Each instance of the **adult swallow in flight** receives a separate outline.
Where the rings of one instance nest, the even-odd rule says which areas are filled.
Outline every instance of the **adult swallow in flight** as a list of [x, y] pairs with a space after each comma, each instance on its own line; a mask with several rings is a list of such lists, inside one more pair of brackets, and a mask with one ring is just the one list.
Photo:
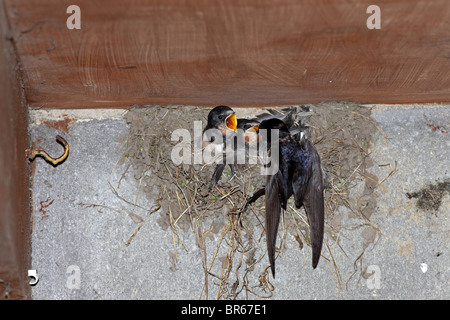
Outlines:
[[[319, 154], [308, 139], [294, 139], [290, 134], [289, 129], [283, 121], [274, 118], [262, 121], [258, 130], [267, 129], [267, 146], [269, 155], [273, 152], [278, 152], [278, 163], [271, 163], [270, 167], [274, 165], [279, 169], [272, 175], [267, 175], [266, 180], [265, 192], [266, 227], [268, 254], [273, 276], [275, 277], [275, 245], [281, 209], [286, 210], [288, 200], [293, 194], [296, 208], [300, 208], [303, 204], [305, 209], [310, 227], [310, 231], [312, 250], [312, 265], [315, 269], [320, 259], [324, 230], [324, 205], [322, 171]], [[271, 143], [271, 129], [279, 129], [279, 140]], [[271, 161], [275, 162], [276, 157], [270, 157]]]

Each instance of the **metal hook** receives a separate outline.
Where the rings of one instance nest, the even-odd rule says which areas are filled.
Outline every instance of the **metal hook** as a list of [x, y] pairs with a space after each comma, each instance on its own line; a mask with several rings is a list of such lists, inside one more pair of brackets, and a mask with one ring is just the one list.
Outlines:
[[63, 155], [59, 156], [61, 157], [55, 158], [51, 157], [47, 152], [41, 149], [33, 150], [26, 149], [26, 154], [30, 160], [31, 161], [33, 161], [36, 156], [40, 156], [42, 157], [47, 161], [55, 166], [64, 161], [67, 157], [69, 153], [69, 146], [66, 140], [60, 136], [58, 134], [56, 137], [57, 142], [64, 146], [65, 149]]

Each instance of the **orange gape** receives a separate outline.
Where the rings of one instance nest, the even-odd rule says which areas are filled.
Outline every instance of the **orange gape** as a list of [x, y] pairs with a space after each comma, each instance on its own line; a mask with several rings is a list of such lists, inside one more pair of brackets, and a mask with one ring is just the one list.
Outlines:
[[236, 116], [234, 113], [232, 114], [226, 118], [226, 124], [227, 128], [232, 129], [230, 130], [236, 131], [237, 129], [237, 121]]

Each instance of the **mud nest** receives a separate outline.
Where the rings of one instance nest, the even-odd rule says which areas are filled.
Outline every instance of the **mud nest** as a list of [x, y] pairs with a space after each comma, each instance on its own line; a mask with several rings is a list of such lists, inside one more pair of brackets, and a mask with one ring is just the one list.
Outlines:
[[[210, 109], [184, 106], [152, 106], [132, 106], [125, 116], [130, 131], [120, 142], [123, 163], [128, 162], [127, 170], [132, 170], [140, 189], [149, 199], [156, 199], [159, 217], [156, 221], [165, 230], [171, 230], [174, 241], [174, 250], [170, 252], [170, 258], [176, 266], [178, 248], [183, 245], [182, 232], [195, 232], [197, 243], [202, 253], [205, 282], [200, 297], [208, 298], [208, 282], [212, 281], [218, 286], [217, 297], [232, 299], [244, 292], [246, 296], [253, 294], [259, 297], [271, 297], [274, 287], [269, 280], [268, 259], [263, 259], [265, 255], [264, 213], [264, 198], [260, 199], [238, 218], [247, 198], [264, 185], [265, 179], [260, 175], [261, 164], [240, 166], [235, 177], [230, 182], [231, 174], [228, 166], [216, 187], [209, 192], [208, 188], [215, 165], [191, 164], [175, 165], [171, 158], [172, 149], [180, 141], [172, 141], [172, 132], [179, 128], [187, 129], [194, 139], [194, 121], [203, 121], [203, 129]], [[330, 240], [340, 226], [333, 218], [334, 212], [343, 205], [351, 209], [355, 216], [364, 220], [369, 218], [376, 205], [376, 199], [373, 193], [379, 182], [377, 177], [366, 171], [372, 165], [369, 154], [373, 135], [377, 128], [376, 124], [370, 117], [370, 108], [352, 103], [333, 102], [312, 105], [294, 106], [298, 111], [296, 120], [309, 127], [307, 135], [319, 152], [326, 175], [325, 203], [326, 211], [326, 232]], [[283, 229], [278, 253], [282, 251], [287, 233], [292, 233], [300, 247], [309, 246], [309, 226], [303, 209], [296, 209], [291, 199], [287, 212], [283, 216]], [[359, 198], [350, 200], [350, 189], [359, 183], [364, 183], [364, 191]], [[258, 263], [265, 264], [256, 281], [250, 281], [249, 277]], [[254, 113], [262, 113], [263, 109], [236, 109], [237, 115]], [[216, 247], [213, 255], [207, 256], [205, 248], [210, 245]], [[323, 249], [321, 258], [330, 261]]]

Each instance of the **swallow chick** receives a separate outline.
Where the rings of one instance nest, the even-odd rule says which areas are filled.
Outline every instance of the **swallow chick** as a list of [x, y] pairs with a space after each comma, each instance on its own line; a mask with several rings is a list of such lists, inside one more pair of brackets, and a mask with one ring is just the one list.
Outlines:
[[[310, 227], [310, 231], [312, 250], [312, 265], [315, 269], [320, 259], [324, 230], [324, 205], [322, 171], [319, 154], [309, 140], [303, 139], [298, 140], [292, 137], [286, 124], [279, 119], [273, 118], [261, 122], [259, 130], [267, 129], [267, 146], [269, 157], [271, 161], [270, 165], [278, 169], [274, 174], [266, 176], [265, 196], [266, 226], [267, 243], [269, 259], [273, 276], [275, 277], [275, 246], [281, 210], [286, 210], [288, 200], [293, 194], [296, 208], [300, 208], [303, 204], [305, 209]], [[271, 128], [279, 131], [278, 141], [271, 141]], [[277, 152], [278, 160], [271, 155]]]
[[237, 128], [242, 130], [243, 132], [244, 141], [247, 143], [256, 143], [258, 140], [258, 136], [259, 126], [260, 122], [255, 119], [238, 119], [237, 122]]
[[[264, 113], [259, 114], [250, 119], [240, 118], [237, 119], [237, 131], [231, 148], [229, 148], [225, 151], [229, 154], [231, 161], [225, 161], [221, 164], [217, 165], [212, 177], [209, 188], [210, 189], [216, 185], [220, 179], [227, 164], [230, 166], [231, 172], [231, 180], [235, 177], [235, 172], [236, 164], [245, 164], [249, 162], [250, 157], [257, 157], [257, 154], [249, 151], [251, 147], [257, 149], [260, 141], [259, 130], [259, 125], [262, 121], [275, 118], [282, 120], [288, 127], [292, 135], [298, 138], [300, 134], [306, 127], [297, 125], [295, 122], [295, 117], [298, 109], [290, 107], [278, 111], [274, 109], [266, 109]], [[240, 146], [237, 140], [244, 141], [244, 147]]]
[[[209, 143], [221, 144], [225, 143], [227, 138], [233, 136], [237, 129], [237, 121], [235, 113], [230, 107], [221, 105], [214, 108], [209, 112], [208, 117], [207, 124], [203, 130], [202, 143], [204, 149]], [[214, 130], [218, 130], [223, 136], [223, 141], [215, 141]]]
[[[244, 164], [248, 162], [249, 154], [249, 150], [250, 146], [257, 148], [257, 144], [259, 139], [258, 132], [259, 122], [255, 120], [251, 119], [237, 119], [237, 131], [232, 146], [232, 150], [229, 148], [225, 149], [227, 153], [231, 153], [231, 157], [230, 154], [228, 158], [232, 160], [228, 162], [225, 156], [223, 163], [217, 164], [215, 169], [210, 183], [209, 188], [210, 189], [216, 185], [220, 179], [227, 164], [230, 166], [231, 172], [231, 181], [235, 175], [235, 168], [237, 164]], [[242, 139], [244, 142], [244, 146], [239, 145], [237, 141], [238, 139]], [[243, 160], [237, 158], [244, 156]]]
[[[214, 108], [209, 112], [207, 124], [203, 130], [202, 139], [202, 145], [204, 152], [218, 154], [223, 157], [223, 163], [217, 165], [212, 177], [209, 187], [210, 190], [217, 182], [220, 178], [225, 167], [226, 153], [231, 151], [230, 145], [235, 136], [235, 133], [237, 129], [237, 121], [235, 113], [230, 107], [222, 105]], [[232, 175], [234, 175], [233, 168], [232, 166]]]

